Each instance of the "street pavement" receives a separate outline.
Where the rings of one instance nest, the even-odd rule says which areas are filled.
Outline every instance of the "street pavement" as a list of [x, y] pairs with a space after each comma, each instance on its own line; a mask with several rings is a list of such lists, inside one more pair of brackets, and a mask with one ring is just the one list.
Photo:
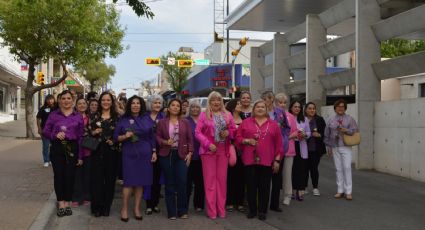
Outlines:
[[0, 124], [0, 215], [0, 230], [21, 229], [28, 229], [43, 208], [52, 192], [53, 188], [52, 170], [51, 167], [47, 168], [42, 167], [41, 141], [37, 140], [26, 140], [22, 138], [25, 136], [25, 124], [24, 120], [20, 120]]
[[228, 213], [227, 218], [223, 219], [210, 220], [202, 213], [196, 213], [191, 206], [188, 220], [169, 221], [166, 217], [166, 211], [163, 198], [161, 201], [162, 213], [144, 217], [143, 221], [138, 221], [130, 216], [130, 221], [126, 223], [121, 222], [119, 218], [119, 212], [121, 205], [121, 187], [117, 185], [117, 190], [110, 217], [93, 218], [89, 212], [89, 207], [83, 206], [73, 209], [74, 216], [59, 218], [55, 216], [55, 200], [53, 190], [52, 168], [42, 168], [41, 152], [41, 141], [18, 139], [9, 136], [19, 137], [24, 134], [24, 130], [17, 130], [17, 127], [24, 127], [23, 121], [16, 121], [7, 125], [0, 124], [0, 178], [0, 229], [56, 229], [60, 230], [65, 229], [147, 229], [214, 229], [248, 230], [253, 229], [279, 229], [340, 230], [377, 229], [390, 230], [394, 229], [419, 230], [425, 229], [425, 183], [417, 182], [404, 178], [371, 171], [353, 171], [353, 201], [339, 200], [333, 198], [336, 189], [334, 167], [331, 159], [324, 155], [320, 167], [320, 190], [322, 195], [318, 197], [312, 196], [311, 189], [303, 202], [293, 201], [289, 207], [281, 205], [283, 213], [269, 212], [266, 222], [256, 219], [248, 220], [245, 215], [239, 212]]

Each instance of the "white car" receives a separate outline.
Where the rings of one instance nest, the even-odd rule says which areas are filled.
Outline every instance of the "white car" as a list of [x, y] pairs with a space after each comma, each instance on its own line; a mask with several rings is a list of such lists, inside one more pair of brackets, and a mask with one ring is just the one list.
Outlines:
[[[194, 100], [197, 100], [201, 107], [201, 110], [204, 111], [205, 111], [207, 107], [208, 97], [197, 97], [193, 98], [190, 98], [189, 101], [190, 102]], [[228, 102], [232, 98], [224, 97], [223, 98], [224, 103]]]

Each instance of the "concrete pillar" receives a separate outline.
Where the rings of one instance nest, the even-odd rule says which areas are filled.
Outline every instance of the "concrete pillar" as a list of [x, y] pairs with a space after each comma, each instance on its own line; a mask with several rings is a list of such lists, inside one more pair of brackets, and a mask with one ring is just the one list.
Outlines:
[[254, 101], [258, 99], [260, 99], [261, 93], [259, 92], [265, 88], [265, 84], [263, 76], [261, 75], [260, 68], [265, 66], [265, 58], [261, 51], [262, 50], [258, 47], [251, 47], [251, 56], [250, 60], [251, 66], [250, 87], [250, 91], [252, 96], [252, 100]]
[[375, 0], [356, 0], [356, 87], [356, 104], [358, 116], [358, 123], [362, 141], [358, 148], [358, 154], [356, 167], [362, 169], [370, 169], [374, 168], [374, 108], [375, 102], [380, 100], [381, 92], [381, 85], [373, 70], [372, 64], [380, 61], [380, 46], [370, 26], [380, 21], [380, 8], [378, 4]]
[[290, 71], [285, 63], [284, 59], [290, 56], [290, 47], [284, 38], [284, 34], [275, 33], [273, 41], [273, 92], [278, 93], [285, 91], [284, 84], [290, 82]]
[[326, 91], [322, 86], [319, 79], [319, 75], [324, 75], [326, 70], [326, 60], [323, 58], [319, 47], [327, 41], [326, 34], [326, 29], [322, 24], [318, 15], [312, 14], [308, 14], [306, 17], [306, 98], [307, 102], [311, 101], [317, 105], [317, 109], [320, 110], [321, 106], [324, 106], [326, 101]]

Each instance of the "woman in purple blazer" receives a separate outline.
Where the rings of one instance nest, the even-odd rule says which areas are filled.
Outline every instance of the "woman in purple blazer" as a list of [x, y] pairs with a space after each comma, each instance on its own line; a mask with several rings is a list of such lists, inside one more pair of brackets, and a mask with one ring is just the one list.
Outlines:
[[[167, 117], [159, 121], [157, 129], [157, 142], [159, 146], [159, 159], [162, 170], [165, 176], [165, 197], [169, 220], [174, 220], [178, 217], [184, 219], [188, 218], [188, 209], [186, 189], [187, 187], [187, 173], [189, 164], [190, 164], [193, 151], [193, 138], [191, 128], [187, 120], [182, 117], [181, 101], [177, 99], [174, 99], [169, 102], [167, 113]], [[177, 211], [176, 208], [176, 192], [177, 194]]]

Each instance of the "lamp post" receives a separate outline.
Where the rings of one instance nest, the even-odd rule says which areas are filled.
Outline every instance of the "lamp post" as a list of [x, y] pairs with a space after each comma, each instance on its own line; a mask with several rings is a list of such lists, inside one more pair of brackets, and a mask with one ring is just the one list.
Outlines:
[[240, 45], [238, 49], [237, 50], [233, 50], [231, 54], [232, 54], [233, 57], [232, 62], [232, 99], [235, 99], [236, 94], [235, 77], [235, 63], [236, 59], [242, 48], [243, 47], [246, 45], [249, 39], [248, 37], [244, 37], [239, 41], [239, 45]]

